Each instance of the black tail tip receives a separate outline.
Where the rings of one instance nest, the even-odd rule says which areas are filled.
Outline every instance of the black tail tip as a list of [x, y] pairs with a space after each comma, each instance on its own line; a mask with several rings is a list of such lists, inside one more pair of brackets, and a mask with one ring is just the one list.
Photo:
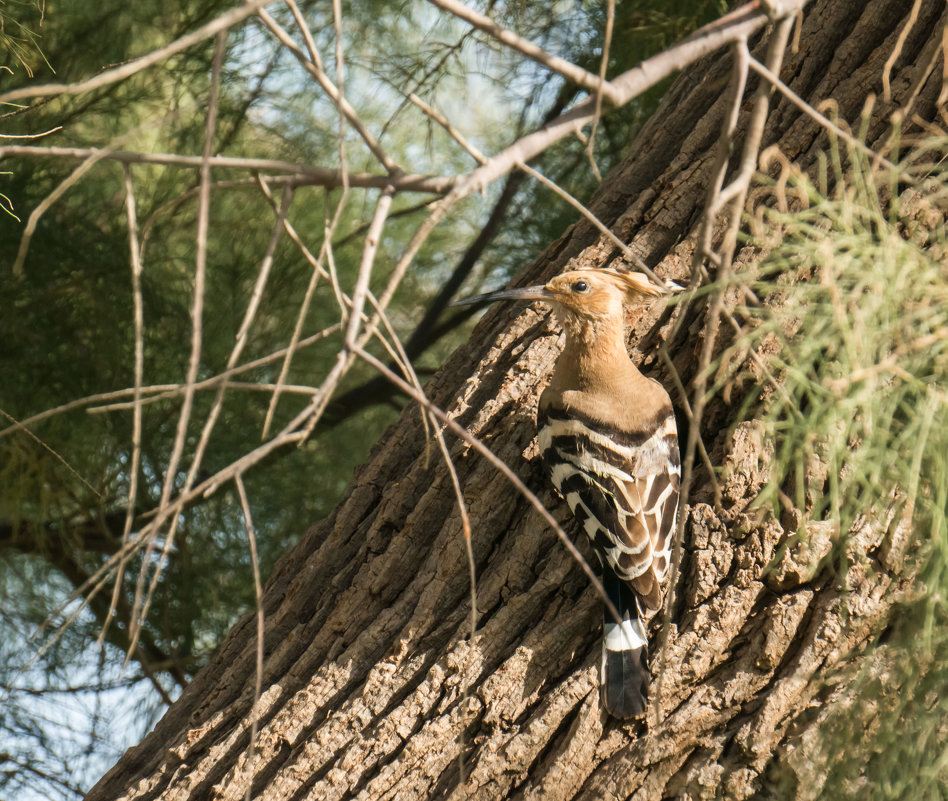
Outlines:
[[612, 651], [604, 650], [603, 670], [601, 690], [603, 705], [609, 714], [619, 719], [630, 719], [643, 717], [646, 711], [648, 692], [648, 672], [645, 663], [645, 648], [624, 651]]
[[631, 688], [625, 688], [618, 693], [612, 692], [606, 686], [602, 694], [603, 705], [608, 713], [615, 718], [624, 720], [640, 718], [644, 717], [647, 703], [646, 695]]

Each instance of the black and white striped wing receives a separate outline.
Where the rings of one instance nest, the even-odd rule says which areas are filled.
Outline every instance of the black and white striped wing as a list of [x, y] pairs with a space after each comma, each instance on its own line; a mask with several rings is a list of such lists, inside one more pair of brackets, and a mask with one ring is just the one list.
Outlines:
[[538, 414], [538, 443], [550, 480], [592, 541], [598, 557], [614, 571], [619, 578], [635, 589], [645, 608], [656, 609], [661, 605], [661, 584], [667, 572], [677, 513], [680, 478], [680, 462], [675, 419], [669, 405], [667, 413], [646, 431], [623, 431], [550, 405]]

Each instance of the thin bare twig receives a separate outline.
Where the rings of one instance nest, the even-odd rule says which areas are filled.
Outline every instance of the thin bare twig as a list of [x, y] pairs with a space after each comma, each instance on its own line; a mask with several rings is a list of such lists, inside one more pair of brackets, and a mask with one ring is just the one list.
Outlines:
[[[345, 98], [345, 65], [342, 28], [342, 15], [341, 0], [333, 0], [333, 16], [334, 26], [336, 71], [340, 98]], [[340, 166], [345, 177], [347, 172], [346, 168], [347, 162], [346, 137], [346, 117], [341, 102], [338, 106], [338, 149], [340, 161]], [[344, 182], [343, 190], [348, 191], [348, 184]]]
[[504, 28], [489, 18], [455, 0], [429, 0], [432, 4], [454, 15], [536, 62], [561, 75], [592, 93], [600, 92], [611, 102], [615, 101], [612, 88], [595, 75], [570, 62], [548, 53], [537, 45]]
[[[336, 188], [346, 185], [362, 188], [381, 188], [392, 185], [399, 191], [444, 194], [449, 191], [455, 182], [454, 178], [401, 173], [396, 175], [361, 173], [349, 173], [341, 169], [268, 159], [230, 157], [217, 155], [209, 157], [208, 162], [212, 168], [228, 168], [251, 171], [286, 173], [281, 177], [267, 178], [272, 182], [278, 180], [291, 180], [297, 185], [318, 185]], [[0, 159], [16, 157], [32, 157], [62, 159], [103, 159], [132, 164], [151, 164], [194, 169], [200, 169], [204, 161], [203, 157], [174, 154], [153, 154], [91, 148], [65, 147], [48, 147], [11, 145], [0, 147]]]
[[446, 117], [428, 104], [414, 93], [409, 93], [408, 99], [436, 122], [467, 152], [481, 165], [486, 164], [488, 159], [457, 130]]
[[891, 71], [898, 58], [901, 54], [909, 33], [916, 23], [921, 9], [922, 0], [914, 0], [913, 6], [910, 12], [909, 17], [900, 32], [892, 51], [886, 61], [882, 73], [883, 97], [886, 102], [891, 102]]
[[299, 29], [303, 36], [311, 62], [318, 70], [323, 71], [323, 65], [311, 31], [296, 3], [295, 0], [283, 0], [290, 10]]
[[621, 251], [626, 260], [648, 275], [658, 286], [664, 286], [664, 281], [660, 279], [630, 247], [620, 239], [583, 204], [569, 193], [553, 181], [527, 165], [520, 163], [517, 167], [549, 188], [575, 208]]
[[599, 84], [594, 93], [596, 102], [591, 128], [587, 144], [587, 153], [591, 168], [597, 180], [601, 182], [602, 177], [595, 159], [595, 143], [598, 126], [602, 112], [603, 88], [606, 84], [606, 76], [615, 20], [615, 0], [607, 0], [607, 10], [606, 25], [603, 40], [602, 54], [600, 62]]
[[337, 384], [350, 368], [354, 360], [353, 351], [358, 344], [363, 344], [376, 333], [380, 313], [385, 307], [377, 309], [365, 331], [361, 342], [357, 342], [365, 302], [368, 291], [368, 285], [378, 245], [394, 192], [390, 187], [381, 193], [366, 238], [355, 287], [352, 294], [349, 317], [342, 350], [338, 354], [336, 363], [323, 385], [310, 420], [304, 431], [303, 441], [309, 437], [319, 420]]
[[[251, 392], [272, 392], [278, 385], [274, 383], [233, 381], [224, 372], [212, 378], [194, 385], [196, 391], [219, 388], [224, 383], [229, 390], [239, 390]], [[151, 391], [160, 393], [148, 398], [144, 398], [139, 402], [143, 406], [166, 400], [184, 393], [186, 384], [169, 384], [150, 387], [143, 387], [143, 391]], [[88, 414], [99, 414], [128, 409], [134, 406], [133, 401], [120, 401], [86, 409]], [[312, 386], [306, 385], [283, 384], [279, 388], [288, 393], [302, 395], [314, 395], [318, 390]], [[338, 322], [332, 329], [332, 334], [340, 330]], [[230, 371], [230, 375], [236, 374], [237, 370]], [[239, 370], [247, 369], [242, 366]]]
[[[255, 594], [256, 616], [256, 647], [254, 697], [252, 705], [250, 739], [247, 752], [248, 760], [252, 760], [258, 729], [259, 715], [257, 708], [262, 692], [265, 624], [262, 596], [263, 592], [256, 541], [248, 499], [241, 474], [237, 474], [234, 478], [238, 493], [248, 539]], [[251, 784], [248, 783], [246, 794], [247, 801], [251, 799]]]
[[94, 90], [120, 81], [164, 60], [170, 56], [183, 51], [204, 40], [212, 37], [254, 14], [274, 0], [245, 0], [245, 2], [222, 14], [210, 22], [194, 31], [181, 37], [165, 46], [152, 51], [144, 56], [125, 63], [113, 69], [102, 72], [92, 78], [72, 84], [47, 84], [23, 87], [0, 95], [0, 105], [21, 99], [65, 95], [75, 95]]
[[[261, 8], [258, 14], [268, 28], [277, 38], [297, 59], [302, 66], [312, 75], [323, 90], [344, 115], [350, 126], [358, 133], [372, 153], [389, 174], [401, 176], [402, 172], [387, 155], [378, 142], [361, 121], [356, 111], [341, 94], [339, 90], [326, 75], [321, 66], [306, 56], [285, 30], [265, 9]], [[295, 16], [297, 24], [306, 27], [301, 15]], [[295, 3], [291, 8], [295, 8]]]
[[739, 118], [741, 103], [746, 85], [750, 57], [745, 38], [734, 43], [731, 48], [732, 60], [732, 75], [728, 101], [728, 113], [722, 123], [722, 129], [718, 139], [714, 175], [708, 190], [708, 197], [706, 209], [693, 258], [692, 269], [693, 284], [696, 270], [713, 251], [712, 242], [716, 223], [720, 214], [729, 201], [723, 188]]
[[351, 302], [351, 310], [345, 337], [345, 348], [350, 349], [355, 345], [370, 279], [378, 246], [386, 218], [391, 205], [394, 192], [393, 188], [388, 188], [382, 192], [378, 201], [375, 213], [366, 236], [359, 270]]
[[0, 133], [0, 139], [36, 139], [41, 138], [61, 130], [63, 126], [59, 125], [53, 128], [43, 132], [34, 134], [23, 134], [17, 135]]
[[39, 221], [43, 214], [105, 156], [109, 151], [105, 148], [88, 157], [48, 195], [40, 202], [30, 215], [25, 228], [21, 237], [19, 248], [12, 267], [13, 274], [18, 277], [22, 275], [24, 262], [27, 256], [32, 238]]
[[[144, 318], [141, 283], [142, 267], [138, 235], [137, 215], [131, 169], [126, 163], [123, 167], [126, 200], [126, 209], [132, 281], [134, 332], [135, 341], [134, 352], [135, 363], [134, 368], [132, 444], [132, 453], [129, 468], [129, 490], [122, 539], [123, 546], [129, 542], [137, 499], [138, 478], [141, 453], [143, 364], [144, 358], [143, 336]], [[101, 645], [117, 607], [121, 593], [126, 562], [123, 558], [118, 564], [111, 601], [97, 643]]]
[[[214, 134], [216, 127], [221, 72], [227, 33], [221, 32], [216, 35], [203, 148], [203, 162], [200, 172], [200, 184], [194, 292], [191, 314], [192, 324], [191, 349], [185, 383], [185, 389], [174, 442], [163, 482], [159, 508], [159, 521], [162, 510], [167, 507], [175, 482], [179, 463], [183, 452], [194, 399], [194, 387], [199, 371], [203, 337], [202, 328], [207, 256], [207, 241], [210, 205], [210, 160], [214, 147]], [[173, 542], [178, 519], [175, 514], [166, 538], [160, 562], [156, 567], [146, 596], [142, 596], [153, 541], [149, 542], [137, 585], [129, 634], [131, 644], [129, 655], [136, 644], [140, 627], [146, 618], [161, 569], [161, 564], [167, 557]]]
[[27, 435], [48, 452], [58, 461], [76, 478], [97, 496], [101, 499], [104, 496], [87, 480], [60, 454], [34, 433], [27, 426], [34, 419], [32, 418], [22, 421], [18, 421], [11, 415], [2, 409], [0, 409], [0, 416], [5, 418], [13, 424], [3, 431], [24, 431]]

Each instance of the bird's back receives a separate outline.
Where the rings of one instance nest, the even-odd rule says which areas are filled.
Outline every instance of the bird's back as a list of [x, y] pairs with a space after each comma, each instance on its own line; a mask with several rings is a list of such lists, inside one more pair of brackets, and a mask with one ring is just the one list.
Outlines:
[[602, 679], [604, 705], [615, 717], [625, 718], [643, 714], [648, 685], [647, 646], [643, 615], [661, 606], [663, 580], [667, 572], [678, 504], [680, 466], [675, 419], [668, 394], [656, 383], [637, 374], [639, 379], [624, 387], [565, 389], [554, 382], [541, 396], [538, 412], [538, 444], [549, 480], [565, 502], [590, 540], [603, 569], [603, 583], [609, 598], [620, 614], [620, 621], [607, 612], [604, 624]]
[[592, 541], [598, 556], [640, 595], [646, 609], [656, 609], [661, 603], [660, 585], [666, 573], [677, 508], [680, 467], [676, 424], [669, 397], [657, 383], [648, 381], [649, 398], [632, 395], [620, 400], [633, 406], [623, 410], [619, 404], [586, 391], [548, 388], [541, 398], [538, 411], [538, 442], [548, 477]]

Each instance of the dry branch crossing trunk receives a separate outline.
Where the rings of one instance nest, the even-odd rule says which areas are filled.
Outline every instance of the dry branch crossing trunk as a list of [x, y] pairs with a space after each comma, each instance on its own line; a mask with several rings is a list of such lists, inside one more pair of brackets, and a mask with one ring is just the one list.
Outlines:
[[[470, 639], [468, 570], [457, 507], [448, 474], [434, 447], [428, 453], [417, 409], [407, 409], [359, 470], [345, 500], [283, 559], [267, 586], [263, 694], [254, 709], [255, 625], [249, 618], [236, 626], [212, 663], [198, 675], [148, 738], [127, 753], [90, 793], [88, 799], [191, 799], [252, 797], [277, 801], [308, 798], [701, 798], [765, 796], [775, 769], [805, 798], [820, 790], [807, 768], [808, 744], [832, 698], [819, 677], [852, 660], [883, 624], [902, 578], [896, 572], [897, 552], [877, 548], [884, 533], [867, 522], [854, 533], [846, 599], [833, 569], [812, 570], [821, 551], [780, 553], [789, 532], [771, 518], [762, 523], [747, 507], [766, 478], [769, 448], [752, 422], [732, 429], [737, 409], [718, 399], [708, 404], [700, 433], [723, 480], [722, 508], [712, 507], [707, 475], [696, 475], [672, 622], [665, 647], [653, 646], [651, 664], [660, 713], [645, 726], [628, 726], [603, 715], [597, 691], [601, 606], [583, 575], [536, 513], [485, 460], [456, 440], [451, 449], [470, 511], [477, 572], [478, 630]], [[609, 176], [591, 209], [661, 275], [686, 281], [722, 116], [730, 60], [720, 53], [678, 80], [620, 168]], [[554, 323], [540, 309], [493, 309], [427, 388], [428, 395], [489, 446], [544, 498], [569, 531], [569, 511], [545, 490], [534, 441], [536, 400], [548, 377], [559, 346]], [[842, 119], [857, 120], [868, 91], [881, 91], [881, 75], [911, 8], [911, 0], [824, 0], [809, 4], [796, 51], [787, 53], [781, 77], [812, 104], [833, 97]], [[883, 136], [888, 115], [918, 92], [912, 111], [932, 120], [942, 69], [924, 73], [940, 46], [946, 6], [930, 0], [906, 39], [891, 74], [892, 102], [877, 100], [868, 142]], [[570, 266], [587, 268], [608, 265], [617, 252], [583, 221], [564, 234], [518, 281], [534, 283]], [[817, 125], [784, 99], [776, 98], [763, 140], [807, 169], [826, 140]], [[655, 352], [677, 312], [657, 307], [631, 316], [633, 356], [645, 372], [673, 386]], [[670, 350], [686, 386], [695, 372], [704, 307], [694, 306]], [[734, 267], [740, 271], [759, 254], [745, 248]], [[259, 729], [252, 755], [247, 753], [253, 721]]]

